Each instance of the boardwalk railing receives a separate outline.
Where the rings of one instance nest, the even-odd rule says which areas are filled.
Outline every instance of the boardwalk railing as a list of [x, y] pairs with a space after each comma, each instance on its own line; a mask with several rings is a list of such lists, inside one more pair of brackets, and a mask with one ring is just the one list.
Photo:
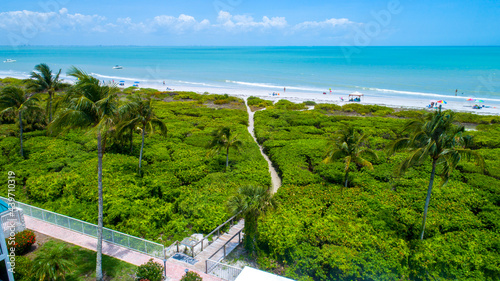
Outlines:
[[[97, 238], [97, 225], [63, 215], [36, 207], [17, 201], [16, 205], [23, 210], [24, 214], [31, 217], [80, 233], [96, 238]], [[135, 251], [143, 253], [156, 258], [164, 259], [165, 247], [161, 244], [153, 242], [103, 227], [103, 240]], [[8, 203], [8, 199], [0, 196], [0, 199]]]
[[23, 215], [23, 210], [19, 208], [13, 208], [8, 211], [9, 212], [3, 213], [0, 217], [1, 224], [4, 232], [4, 237], [8, 237], [13, 235], [13, 233], [17, 233], [22, 231], [26, 229], [26, 228]]
[[[227, 224], [229, 224], [229, 229], [233, 225], [234, 221], [241, 213], [240, 211], [239, 213], [230, 218], [226, 221], [220, 225], [211, 232], [203, 237], [199, 242], [192, 246], [192, 257], [194, 258], [195, 254], [195, 250], [198, 245], [201, 244], [201, 248], [200, 253], [203, 252], [203, 249], [211, 244], [220, 237], [220, 233]], [[215, 233], [217, 233], [216, 238], [211, 240], [210, 242], [209, 238], [214, 236]], [[204, 244], [205, 239], [207, 241], [205, 245]]]
[[236, 279], [243, 269], [235, 267], [212, 260], [207, 260], [207, 266], [210, 265], [211, 269], [209, 273], [210, 274], [225, 280], [232, 281], [236, 280]]
[[[236, 279], [236, 278], [242, 270], [241, 268], [238, 268], [227, 265], [220, 262], [222, 260], [235, 248], [241, 243], [242, 239], [242, 229], [234, 235], [206, 260], [206, 273], [219, 277], [226, 280], [232, 281]], [[237, 243], [234, 241], [237, 236]]]

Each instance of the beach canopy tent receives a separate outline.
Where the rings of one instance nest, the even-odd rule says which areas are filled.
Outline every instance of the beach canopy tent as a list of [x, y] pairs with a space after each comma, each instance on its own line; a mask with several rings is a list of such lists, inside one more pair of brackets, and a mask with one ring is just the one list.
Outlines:
[[361, 97], [364, 96], [364, 95], [358, 92], [354, 92], [356, 93], [349, 94], [349, 101], [359, 101], [357, 102], [361, 101]]

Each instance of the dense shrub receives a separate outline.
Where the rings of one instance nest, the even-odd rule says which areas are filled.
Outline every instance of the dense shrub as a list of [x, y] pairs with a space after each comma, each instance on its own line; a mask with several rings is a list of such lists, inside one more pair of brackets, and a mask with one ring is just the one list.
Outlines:
[[249, 98], [248, 96], [247, 102], [248, 106], [262, 108], [273, 105], [273, 102], [269, 100], [265, 100], [257, 97], [251, 96]]
[[179, 280], [184, 281], [201, 281], [203, 280], [199, 274], [195, 272], [191, 271], [189, 271]]
[[163, 279], [164, 267], [160, 264], [156, 262], [152, 259], [151, 258], [148, 262], [138, 267], [136, 273], [136, 280], [141, 281], [139, 280], [160, 281]]
[[26, 229], [26, 230], [19, 232], [15, 234], [14, 239], [7, 238], [6, 241], [7, 246], [9, 249], [14, 248], [15, 250], [15, 254], [18, 255], [23, 255], [28, 252], [31, 248], [32, 245], [36, 242], [36, 238], [34, 232], [30, 230]]
[[[194, 233], [208, 233], [230, 216], [225, 207], [225, 203], [241, 185], [253, 184], [268, 186], [270, 182], [267, 164], [247, 130], [248, 116], [246, 110], [225, 108], [221, 109], [210, 108], [195, 101], [180, 102], [176, 101], [166, 102], [154, 100], [153, 105], [158, 116], [165, 120], [168, 130], [166, 138], [155, 133], [145, 139], [143, 158], [143, 176], [137, 174], [138, 157], [141, 143], [141, 134], [133, 132], [133, 152], [131, 154], [128, 140], [125, 145], [118, 142], [108, 142], [103, 162], [104, 210], [104, 223], [107, 227], [168, 245]], [[19, 139], [15, 137], [0, 138], [0, 169], [15, 171], [25, 187], [16, 194], [17, 200], [93, 223], [97, 223], [97, 175], [96, 171], [97, 147], [95, 135], [76, 130], [69, 131], [57, 136], [47, 136], [45, 130], [26, 133], [24, 143], [27, 156], [24, 160], [19, 155]], [[224, 126], [230, 126], [244, 143], [239, 153], [230, 152], [230, 169], [224, 173], [225, 156], [221, 154], [211, 158], [207, 155], [212, 130]], [[207, 95], [193, 94], [192, 97], [204, 97], [225, 99], [225, 95]], [[12, 124], [1, 124], [0, 130], [7, 127]]]
[[274, 105], [275, 108], [290, 110], [301, 110], [306, 108], [305, 104], [303, 103], [294, 103], [290, 101], [283, 99], [282, 99], [277, 102]]
[[[471, 132], [477, 142], [475, 146], [485, 158], [489, 173], [482, 175], [473, 163], [463, 160], [444, 187], [440, 179], [435, 180], [427, 221], [425, 240], [420, 242], [422, 216], [431, 168], [430, 162], [414, 167], [401, 177], [395, 177], [394, 172], [399, 163], [406, 156], [403, 152], [390, 157], [384, 151], [388, 144], [400, 136], [406, 120], [398, 118], [327, 116], [325, 110], [299, 111], [269, 109], [256, 113], [255, 132], [282, 178], [283, 185], [277, 193], [278, 208], [266, 214], [259, 222], [259, 264], [264, 268], [298, 280], [497, 280], [500, 275], [500, 263], [493, 257], [498, 255], [498, 233], [500, 217], [499, 195], [500, 161], [500, 148], [496, 148], [497, 125], [478, 125], [478, 132]], [[376, 150], [379, 160], [368, 158], [374, 165], [374, 171], [353, 166], [350, 174], [351, 188], [343, 189], [342, 184], [345, 164], [342, 160], [329, 164], [322, 163], [328, 138], [336, 138], [338, 130], [349, 124], [366, 134], [365, 144]], [[353, 105], [346, 108], [367, 112], [368, 108]], [[385, 110], [370, 106], [369, 111], [373, 113]], [[401, 115], [412, 115], [407, 112]]]
[[31, 269], [33, 265], [33, 263], [30, 258], [29, 258], [25, 256], [17, 256], [15, 257], [15, 261], [14, 276], [14, 280], [32, 280], [32, 271]]
[[328, 112], [336, 111], [340, 111], [342, 108], [341, 106], [334, 104], [317, 104], [315, 107], [316, 110], [322, 110]]

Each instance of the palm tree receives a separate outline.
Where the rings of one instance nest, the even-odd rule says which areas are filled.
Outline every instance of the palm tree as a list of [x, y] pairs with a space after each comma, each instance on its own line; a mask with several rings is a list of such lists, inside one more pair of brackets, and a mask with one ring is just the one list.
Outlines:
[[230, 127], [224, 127], [218, 130], [217, 130], [212, 133], [213, 138], [209, 146], [211, 149], [208, 154], [213, 155], [220, 152], [221, 150], [225, 149], [226, 153], [226, 164], [225, 169], [227, 170], [228, 165], [229, 161], [229, 150], [231, 147], [239, 150], [242, 146], [243, 143], [237, 138], [237, 134], [233, 135]]
[[40, 250], [36, 257], [33, 261], [33, 266], [31, 269], [34, 274], [34, 277], [38, 280], [44, 281], [47, 280], [49, 281], [54, 280], [65, 280], [66, 274], [71, 271], [71, 268], [74, 267], [74, 263], [69, 259], [71, 258], [65, 245], [57, 245], [50, 248]]
[[483, 172], [484, 170], [484, 160], [481, 155], [467, 148], [471, 143], [471, 139], [462, 135], [465, 130], [463, 126], [454, 125], [454, 116], [453, 112], [442, 112], [440, 107], [439, 110], [425, 117], [428, 120], [414, 120], [409, 122], [405, 127], [404, 131], [409, 132], [409, 137], [401, 138], [395, 141], [389, 148], [391, 154], [397, 151], [403, 150], [410, 153], [408, 157], [401, 162], [395, 174], [402, 174], [409, 168], [416, 165], [419, 165], [430, 158], [432, 163], [432, 168], [425, 205], [420, 239], [423, 240], [428, 209], [432, 191], [433, 183], [437, 166], [443, 166], [439, 173], [443, 181], [443, 185], [446, 184], [453, 170], [463, 157], [469, 159], [474, 158]]
[[29, 87], [38, 92], [47, 92], [49, 96], [47, 104], [47, 111], [49, 115], [49, 124], [52, 120], [52, 104], [53, 96], [56, 90], [58, 90], [61, 86], [61, 81], [59, 78], [61, 72], [61, 68], [56, 75], [53, 75], [52, 71], [46, 63], [42, 63], [35, 66], [35, 70], [31, 74], [32, 82]]
[[363, 154], [368, 154], [372, 156], [376, 159], [378, 158], [374, 151], [368, 148], [362, 148], [362, 143], [367, 135], [359, 135], [352, 126], [347, 126], [345, 129], [341, 130], [341, 136], [336, 140], [330, 140], [329, 148], [326, 153], [326, 157], [323, 161], [323, 163], [329, 163], [334, 160], [343, 158], [345, 163], [345, 168], [344, 170], [345, 174], [344, 187], [348, 187], [348, 177], [350, 170], [350, 164], [354, 163], [358, 165], [367, 167], [371, 170], [373, 170], [373, 164], [360, 156]]
[[90, 128], [89, 132], [95, 133], [97, 137], [98, 155], [98, 232], [96, 272], [96, 277], [98, 281], [102, 281], [102, 242], [103, 220], [103, 197], [102, 174], [102, 167], [103, 155], [105, 151], [106, 140], [111, 128], [113, 127], [117, 109], [117, 98], [116, 94], [117, 88], [113, 85], [104, 85], [100, 84], [99, 80], [74, 67], [72, 67], [68, 73], [68, 75], [78, 78], [78, 80], [68, 95], [67, 98], [68, 107], [57, 116], [49, 126], [53, 132], [57, 132], [65, 128]]
[[147, 131], [152, 134], [154, 133], [154, 127], [158, 127], [162, 135], [164, 136], [167, 134], [167, 130], [166, 126], [162, 120], [161, 120], [154, 114], [152, 106], [152, 100], [149, 98], [145, 100], [142, 99], [139, 94], [137, 94], [130, 97], [129, 102], [122, 106], [119, 111], [123, 117], [127, 115], [131, 120], [124, 121], [122, 125], [118, 127], [120, 131], [124, 129], [128, 130], [132, 130], [137, 124], [141, 126], [142, 134], [142, 141], [139, 159], [139, 175], [141, 171], [141, 164], [143, 152], [145, 135]]
[[7, 86], [2, 89], [0, 97], [0, 107], [1, 113], [13, 112], [13, 113], [18, 115], [19, 123], [20, 135], [19, 133], [20, 141], [20, 153], [22, 157], [24, 157], [23, 148], [23, 127], [22, 116], [24, 111], [37, 109], [38, 107], [37, 102], [39, 101], [37, 97], [33, 95], [26, 94], [24, 90], [16, 87], [11, 86]]
[[129, 122], [136, 117], [137, 111], [137, 106], [131, 106], [132, 104], [135, 105], [137, 104], [137, 95], [127, 95], [128, 102], [121, 106], [118, 111], [120, 121], [117, 125], [116, 134], [116, 138], [123, 141], [128, 138], [130, 154], [134, 153], [133, 152], [133, 133], [137, 126], [135, 123]]
[[256, 249], [256, 244], [258, 233], [257, 226], [258, 228], [258, 220], [259, 216], [275, 206], [275, 201], [268, 189], [268, 188], [259, 186], [248, 185], [238, 188], [238, 194], [230, 198], [227, 204], [228, 209], [234, 216], [241, 212], [245, 220], [244, 233], [245, 233], [244, 242], [245, 248], [252, 253], [254, 253]]

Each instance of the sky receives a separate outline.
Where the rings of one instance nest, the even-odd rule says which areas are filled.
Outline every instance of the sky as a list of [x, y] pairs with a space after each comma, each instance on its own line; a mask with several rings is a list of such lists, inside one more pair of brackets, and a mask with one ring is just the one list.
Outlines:
[[0, 45], [137, 45], [170, 46], [436, 46], [453, 46], [500, 45], [500, 0], [341, 0], [316, 1], [280, 0], [187, 0], [183, 1], [163, 0], [119, 0], [3, 0], [0, 5]]

